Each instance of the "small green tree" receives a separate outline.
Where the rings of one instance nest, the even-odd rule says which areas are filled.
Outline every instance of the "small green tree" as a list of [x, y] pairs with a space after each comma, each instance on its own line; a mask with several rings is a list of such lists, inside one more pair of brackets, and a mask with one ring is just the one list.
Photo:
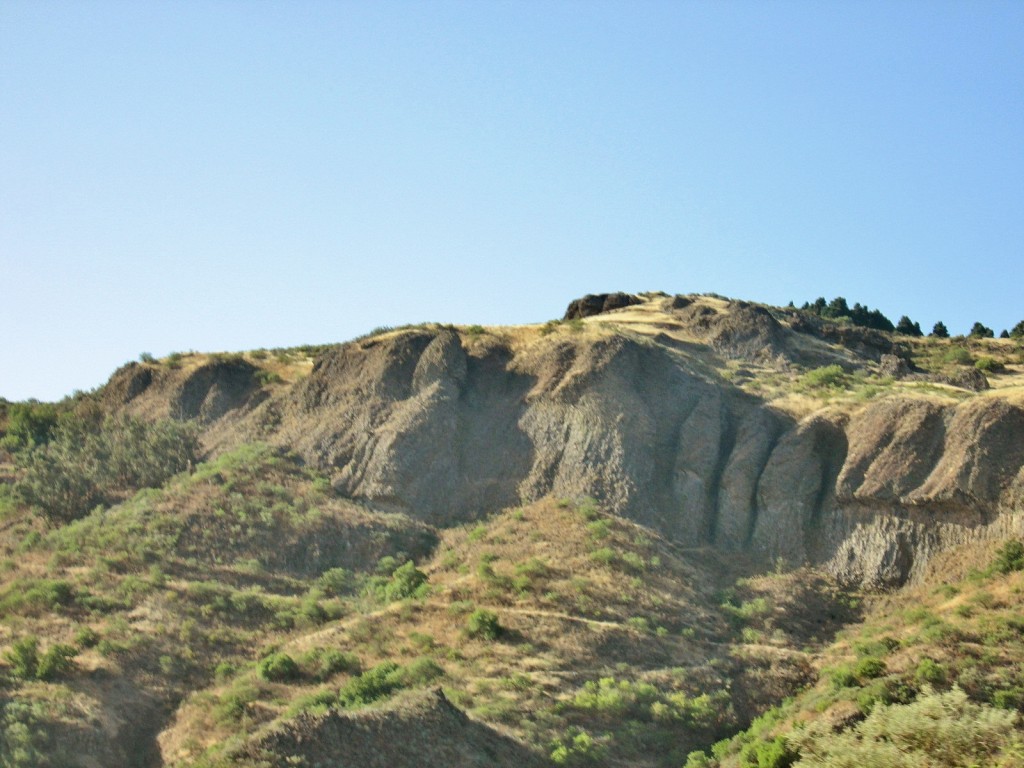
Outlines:
[[394, 570], [390, 581], [384, 588], [385, 598], [389, 601], [397, 601], [421, 595], [428, 579], [424, 572], [416, 568], [411, 560]]
[[998, 573], [1005, 574], [1017, 571], [1024, 570], [1024, 543], [1016, 539], [1010, 539], [1003, 544], [998, 550], [994, 561], [991, 568]]
[[1011, 338], [1018, 339], [1024, 338], [1024, 320], [1022, 320], [1012, 327], [1009, 332]]
[[26, 403], [11, 403], [7, 410], [8, 420], [6, 434], [0, 445], [12, 451], [27, 449], [46, 444], [56, 429], [58, 422], [58, 412], [56, 406], [45, 403], [30, 402]]
[[403, 686], [402, 669], [397, 663], [386, 661], [349, 680], [339, 691], [339, 704], [343, 707], [356, 707], [366, 705], [390, 695]]
[[937, 321], [934, 325], [930, 336], [937, 338], [949, 338], [949, 332], [943, 321]]
[[994, 338], [994, 333], [992, 329], [984, 325], [980, 322], [974, 322], [968, 335], [973, 338]]
[[264, 658], [259, 664], [259, 673], [264, 679], [274, 682], [284, 682], [296, 680], [300, 675], [300, 667], [288, 653], [278, 652]]
[[469, 637], [490, 640], [496, 640], [502, 633], [503, 629], [500, 624], [498, 616], [495, 612], [485, 609], [477, 609], [467, 618], [467, 633]]
[[923, 335], [919, 324], [910, 320], [908, 316], [904, 315], [900, 317], [895, 329], [896, 333], [904, 335], [919, 337]]
[[9, 651], [5, 653], [5, 658], [11, 665], [14, 676], [23, 679], [34, 679], [37, 675], [39, 661], [38, 638], [33, 635], [28, 635], [15, 641]]
[[75, 667], [74, 658], [77, 654], [77, 650], [72, 646], [64, 644], [55, 644], [48, 649], [39, 660], [36, 677], [41, 680], [51, 680], [56, 679], [70, 672]]

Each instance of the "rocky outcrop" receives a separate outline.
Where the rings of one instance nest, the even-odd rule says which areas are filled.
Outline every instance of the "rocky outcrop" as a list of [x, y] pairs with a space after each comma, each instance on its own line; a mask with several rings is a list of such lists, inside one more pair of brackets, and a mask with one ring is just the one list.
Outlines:
[[808, 313], [797, 313], [793, 312], [788, 326], [794, 331], [814, 336], [831, 343], [836, 344], [855, 353], [859, 357], [879, 362], [883, 355], [891, 355], [906, 359], [909, 355], [908, 349], [902, 344], [893, 340], [889, 335], [873, 329], [833, 322]]
[[204, 423], [209, 423], [244, 405], [252, 395], [260, 389], [256, 377], [257, 368], [243, 359], [210, 362], [191, 372], [170, 399], [170, 412], [174, 417], [182, 419], [196, 419]]
[[573, 300], [569, 305], [564, 315], [563, 320], [579, 319], [609, 312], [618, 309], [643, 303], [640, 298], [631, 294], [618, 292], [616, 293], [589, 294], [579, 299]]
[[131, 362], [120, 368], [114, 373], [103, 391], [104, 401], [107, 406], [114, 408], [125, 405], [133, 400], [145, 391], [152, 383], [154, 378], [153, 369], [149, 366]]

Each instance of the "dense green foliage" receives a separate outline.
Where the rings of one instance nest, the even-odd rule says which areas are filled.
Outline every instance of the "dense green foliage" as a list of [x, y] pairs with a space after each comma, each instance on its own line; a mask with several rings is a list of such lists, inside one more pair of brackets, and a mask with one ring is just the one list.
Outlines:
[[55, 404], [26, 402], [27, 403], [11, 403], [6, 406], [7, 423], [5, 436], [0, 440], [0, 448], [12, 451], [18, 451], [44, 445], [57, 427], [60, 411]]
[[974, 766], [1021, 765], [1024, 760], [1024, 744], [1019, 733], [1020, 717], [1018, 713], [971, 702], [962, 690], [956, 687], [946, 692], [925, 691], [910, 704], [880, 704], [871, 710], [864, 721], [845, 731], [836, 733], [822, 723], [793, 734], [791, 740], [800, 757], [795, 765], [804, 768], [914, 768], [931, 764], [956, 768]]
[[384, 662], [351, 679], [339, 690], [338, 703], [341, 707], [348, 708], [363, 706], [390, 696], [398, 690], [425, 685], [443, 675], [443, 669], [432, 660], [424, 658], [415, 661], [406, 667], [390, 661]]
[[994, 338], [994, 331], [980, 322], [975, 322], [970, 329], [969, 336], [976, 338]]
[[502, 633], [502, 628], [496, 613], [486, 609], [478, 609], [472, 612], [467, 619], [466, 627], [468, 636], [475, 638], [487, 640], [496, 640]]
[[854, 325], [884, 331], [891, 332], [895, 330], [893, 323], [877, 309], [873, 310], [856, 302], [851, 309], [844, 297], [837, 297], [828, 303], [822, 296], [811, 303], [805, 303], [801, 309], [824, 318], [837, 320], [846, 319]]
[[919, 323], [910, 320], [909, 316], [902, 315], [896, 325], [895, 330], [896, 333], [917, 337], [921, 337], [923, 333], [920, 327]]
[[34, 444], [16, 457], [23, 473], [14, 488], [25, 502], [36, 507], [52, 522], [65, 522], [82, 517], [99, 504], [110, 503], [140, 488], [159, 486], [171, 476], [192, 467], [196, 461], [199, 449], [197, 428], [191, 424], [172, 421], [149, 423], [129, 417], [109, 417], [96, 427], [85, 421], [71, 419], [61, 423], [43, 444]]

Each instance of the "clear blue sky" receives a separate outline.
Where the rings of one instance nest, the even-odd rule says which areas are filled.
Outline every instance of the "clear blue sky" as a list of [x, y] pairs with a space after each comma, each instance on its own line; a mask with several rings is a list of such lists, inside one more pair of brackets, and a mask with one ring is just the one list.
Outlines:
[[428, 320], [489, 324], [534, 322], [560, 316], [570, 298], [600, 290], [710, 292], [778, 304], [839, 295], [930, 326], [940, 318], [957, 334], [978, 319], [998, 331], [1024, 319], [1024, 2], [530, 2], [215, 2], [66, 2], [3, 0], [0, 6], [0, 397], [53, 399], [101, 384], [117, 366], [147, 351], [160, 357], [174, 350], [218, 351], [342, 341], [376, 326]]

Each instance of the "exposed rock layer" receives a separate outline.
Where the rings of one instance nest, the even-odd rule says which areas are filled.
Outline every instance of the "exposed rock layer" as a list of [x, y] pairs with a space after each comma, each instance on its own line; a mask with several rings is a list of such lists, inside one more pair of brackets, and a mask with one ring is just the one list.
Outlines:
[[[897, 395], [877, 399], [852, 412], [821, 411], [799, 422], [723, 381], [693, 353], [697, 346], [662, 334], [645, 337], [613, 330], [537, 335], [520, 344], [501, 334], [463, 336], [451, 329], [412, 329], [333, 347], [320, 357], [309, 376], [265, 403], [253, 385], [253, 372], [237, 366], [196, 369], [170, 402], [208, 421], [233, 407], [231, 440], [259, 438], [287, 446], [332, 474], [334, 485], [343, 495], [440, 525], [465, 522], [495, 510], [548, 495], [560, 497], [595, 496], [611, 510], [662, 530], [683, 546], [715, 546], [785, 561], [828, 563], [838, 576], [868, 582], [899, 583], [913, 575], [934, 550], [1014, 526], [1024, 485], [1024, 410], [1000, 398], [978, 397], [961, 404]], [[736, 301], [723, 313], [702, 302], [665, 298], [665, 312], [723, 359], [798, 361], [875, 359], [896, 349], [886, 338], [854, 333], [858, 352], [807, 341], [763, 308]], [[122, 401], [145, 384], [135, 370], [120, 373], [115, 392]]]

